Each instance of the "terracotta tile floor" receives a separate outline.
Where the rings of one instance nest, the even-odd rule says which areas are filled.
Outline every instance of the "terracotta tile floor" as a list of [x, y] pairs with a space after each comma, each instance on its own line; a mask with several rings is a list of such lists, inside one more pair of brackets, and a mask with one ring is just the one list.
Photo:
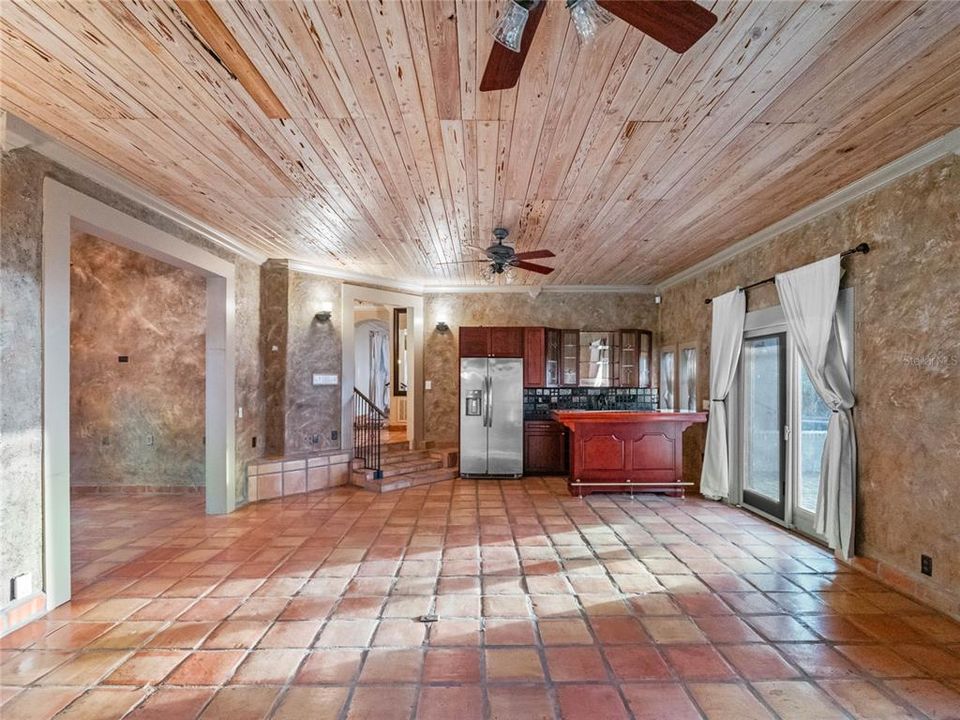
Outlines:
[[[248, 507], [228, 517], [206, 517], [199, 497], [81, 497], [74, 502], [75, 600], [0, 641], [1, 715], [7, 718], [310, 718], [441, 719], [620, 718], [960, 718], [960, 625], [835, 564], [829, 553], [741, 511], [694, 499], [612, 496], [572, 499], [557, 480], [530, 479], [510, 482], [459, 481], [383, 495], [345, 488]], [[430, 613], [436, 622], [416, 621]]]

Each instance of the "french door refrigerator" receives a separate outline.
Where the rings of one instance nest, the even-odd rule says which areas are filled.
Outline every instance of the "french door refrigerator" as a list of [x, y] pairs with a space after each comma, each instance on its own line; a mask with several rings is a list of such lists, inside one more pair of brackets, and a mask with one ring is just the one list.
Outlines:
[[523, 367], [521, 359], [501, 358], [462, 358], [460, 369], [460, 472], [462, 476], [471, 477], [497, 476], [520, 477], [523, 471]]

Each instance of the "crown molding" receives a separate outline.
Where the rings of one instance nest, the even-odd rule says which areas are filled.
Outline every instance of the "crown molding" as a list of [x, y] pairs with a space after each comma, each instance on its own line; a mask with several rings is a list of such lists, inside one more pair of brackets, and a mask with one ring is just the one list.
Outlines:
[[450, 286], [428, 285], [423, 288], [424, 294], [477, 294], [488, 293], [511, 294], [528, 294], [535, 297], [543, 293], [549, 294], [572, 293], [617, 294], [641, 294], [652, 295], [657, 291], [653, 286], [643, 285], [619, 285], [615, 286], [585, 285], [528, 285], [492, 286], [487, 285], [479, 286]]
[[374, 286], [380, 288], [416, 294], [423, 294], [424, 286], [418, 283], [394, 280], [383, 277], [320, 266], [310, 262], [290, 259], [286, 264], [289, 269], [297, 272], [349, 282]]
[[616, 286], [578, 285], [537, 286], [529, 285], [485, 285], [479, 286], [437, 285], [400, 281], [359, 273], [321, 266], [303, 260], [287, 260], [287, 267], [292, 271], [353, 283], [359, 283], [385, 289], [420, 295], [453, 294], [528, 294], [535, 297], [543, 293], [556, 294], [560, 293], [635, 294], [653, 295], [657, 290], [651, 285], [620, 285]]
[[655, 286], [659, 292], [697, 276], [727, 261], [737, 255], [764, 243], [776, 236], [795, 228], [877, 189], [905, 175], [951, 154], [960, 155], [960, 129], [955, 129], [935, 140], [891, 162], [875, 171], [781, 220], [739, 241], [704, 260], [670, 277]]
[[[26, 146], [60, 165], [169, 219], [223, 248], [259, 265], [267, 259], [266, 255], [234, 237], [223, 232], [197, 217], [162, 199], [69, 148], [61, 142], [52, 138], [16, 116], [4, 112], [3, 150]], [[8, 138], [13, 147], [7, 148]]]

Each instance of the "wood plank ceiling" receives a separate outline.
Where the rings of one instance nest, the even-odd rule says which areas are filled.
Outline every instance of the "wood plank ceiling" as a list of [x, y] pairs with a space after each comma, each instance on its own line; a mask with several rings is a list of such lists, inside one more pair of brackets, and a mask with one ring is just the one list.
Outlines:
[[[595, 44], [581, 49], [562, 1], [550, 0], [517, 89], [490, 94], [476, 91], [492, 41], [486, 32], [500, 5], [492, 0], [213, 2], [217, 13], [288, 112], [290, 119], [270, 119], [210, 50], [175, 2], [63, 2], [4, 0], [2, 11], [2, 107], [125, 177], [265, 253], [388, 278], [454, 284], [478, 283], [477, 265], [437, 266], [437, 262], [477, 257], [463, 243], [487, 244], [494, 226], [508, 227], [520, 250], [548, 247], [558, 254], [550, 284], [628, 284], [660, 281], [960, 125], [960, 2], [847, 2], [702, 0], [721, 20], [691, 51], [679, 56], [617, 20]], [[524, 283], [544, 280], [523, 272]]]

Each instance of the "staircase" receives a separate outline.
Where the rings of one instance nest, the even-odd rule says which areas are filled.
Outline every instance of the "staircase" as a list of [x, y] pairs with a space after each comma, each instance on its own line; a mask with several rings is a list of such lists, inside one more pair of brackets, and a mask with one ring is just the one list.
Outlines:
[[410, 450], [407, 441], [384, 443], [380, 463], [380, 478], [375, 470], [363, 467], [363, 460], [355, 459], [351, 476], [351, 484], [376, 492], [385, 492], [450, 480], [458, 477], [458, 450], [454, 448], [441, 448], [425, 450]]

